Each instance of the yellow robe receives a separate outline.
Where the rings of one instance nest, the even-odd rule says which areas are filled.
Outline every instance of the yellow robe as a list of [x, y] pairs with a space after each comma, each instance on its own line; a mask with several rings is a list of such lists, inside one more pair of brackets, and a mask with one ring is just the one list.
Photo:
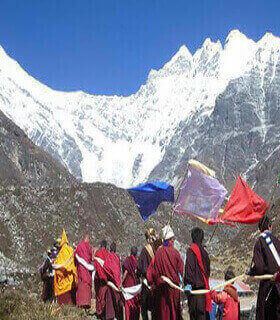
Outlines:
[[74, 256], [72, 247], [70, 247], [65, 230], [63, 229], [60, 245], [60, 250], [54, 263], [57, 265], [63, 265], [63, 267], [59, 269], [55, 270], [54, 283], [54, 291], [56, 297], [67, 292], [74, 288], [76, 283], [77, 275], [76, 267], [74, 261]]

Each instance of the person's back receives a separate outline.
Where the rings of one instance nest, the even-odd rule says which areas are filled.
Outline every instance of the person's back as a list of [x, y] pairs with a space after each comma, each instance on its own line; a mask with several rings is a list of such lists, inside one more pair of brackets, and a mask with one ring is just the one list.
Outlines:
[[[137, 276], [137, 251], [138, 253], [137, 247], [132, 247], [130, 256], [129, 256], [124, 260], [123, 265], [123, 279], [122, 284], [124, 288], [128, 287], [132, 287], [138, 285], [139, 283], [139, 279]], [[129, 300], [125, 300], [125, 319], [128, 320], [139, 320], [140, 312], [140, 298], [139, 293]]]
[[[271, 223], [268, 217], [264, 216], [259, 223], [259, 228], [261, 235], [256, 242], [254, 249], [251, 267], [248, 273], [251, 276], [269, 274], [274, 274], [280, 268], [280, 242], [271, 232]], [[260, 281], [258, 295], [256, 313], [256, 320], [271, 319], [280, 319], [280, 284], [267, 280]]]
[[[211, 297], [213, 301], [217, 304], [221, 306], [222, 314], [222, 319], [225, 320], [239, 320], [240, 318], [240, 304], [237, 289], [231, 284], [227, 285], [226, 285], [222, 292], [211, 291]], [[226, 272], [225, 275], [225, 281], [227, 281], [234, 278], [235, 276], [232, 267], [229, 267]]]
[[[77, 306], [85, 308], [90, 308], [91, 304], [92, 292], [92, 270], [86, 265], [90, 265], [92, 262], [92, 249], [89, 242], [89, 236], [90, 235], [86, 234], [83, 240], [78, 245], [75, 251], [75, 255], [77, 268], [78, 279], [76, 297], [76, 302]], [[80, 263], [83, 262], [85, 263]]]
[[164, 320], [178, 320], [182, 319], [181, 312], [180, 295], [180, 291], [169, 286], [162, 278], [162, 275], [170, 279], [174, 284], [179, 285], [181, 276], [183, 275], [183, 262], [179, 252], [174, 247], [174, 233], [170, 226], [167, 226], [162, 229], [164, 244], [157, 251], [153, 260], [147, 270], [147, 278], [151, 286], [155, 288], [154, 298], [154, 318]]
[[[77, 273], [76, 268], [74, 261], [74, 253], [73, 249], [69, 244], [65, 230], [63, 229], [60, 245], [60, 249], [54, 263], [53, 268], [55, 269], [54, 284], [54, 292], [57, 298], [59, 304], [75, 304], [75, 289], [77, 277]], [[61, 266], [58, 268], [54, 267], [56, 266]]]
[[141, 314], [143, 320], [148, 320], [148, 311], [153, 312], [154, 303], [153, 302], [153, 295], [151, 290], [147, 286], [147, 277], [146, 273], [151, 261], [154, 257], [155, 252], [155, 248], [154, 244], [157, 239], [157, 234], [154, 228], [149, 228], [145, 233], [147, 243], [142, 249], [138, 259], [137, 272], [138, 275], [142, 281], [141, 302]]
[[166, 276], [172, 280], [172, 282], [178, 285], [180, 282], [179, 272], [182, 276], [183, 274], [183, 264], [182, 259], [179, 252], [172, 246], [173, 245], [168, 244], [160, 247], [157, 251], [155, 255], [154, 262], [154, 269], [156, 273], [157, 277], [157, 279], [153, 279], [157, 282], [161, 282], [163, 281], [159, 278], [162, 276]]
[[51, 255], [51, 250], [47, 250], [47, 257], [40, 269], [39, 269], [42, 282], [43, 282], [43, 287], [41, 297], [44, 303], [45, 302], [51, 302], [53, 301], [54, 293], [54, 289], [53, 285], [54, 281], [54, 274], [52, 266]]
[[[194, 228], [191, 232], [192, 241], [193, 241], [192, 245], [188, 248], [186, 257], [185, 272], [184, 285], [191, 285], [193, 290], [205, 289], [209, 289], [210, 264], [210, 260], [207, 252], [204, 248], [202, 244], [204, 239], [204, 233], [202, 229], [198, 228]], [[188, 302], [190, 318], [192, 320], [204, 320], [209, 318], [209, 313], [212, 309], [211, 298], [209, 294], [200, 295], [199, 296], [193, 295], [188, 295]]]

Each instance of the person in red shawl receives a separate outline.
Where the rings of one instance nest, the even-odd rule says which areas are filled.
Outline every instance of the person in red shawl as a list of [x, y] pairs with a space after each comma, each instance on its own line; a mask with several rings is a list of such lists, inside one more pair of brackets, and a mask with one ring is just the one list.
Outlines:
[[[122, 284], [124, 288], [128, 287], [132, 287], [135, 286], [140, 283], [139, 278], [137, 275], [137, 256], [138, 250], [135, 246], [131, 248], [131, 254], [125, 260], [122, 267], [123, 269], [123, 279]], [[136, 295], [135, 297], [129, 300], [125, 301], [125, 319], [128, 320], [139, 320], [140, 312], [140, 300], [139, 295]]]
[[98, 318], [103, 320], [118, 319], [122, 319], [122, 312], [120, 312], [120, 294], [113, 289], [108, 285], [108, 281], [114, 284], [117, 289], [121, 286], [121, 274], [119, 258], [117, 256], [114, 252], [109, 252], [107, 249], [107, 241], [103, 240], [100, 245], [100, 249], [98, 249], [95, 255], [95, 259], [94, 264], [96, 271], [94, 281], [94, 285], [96, 297], [96, 314]]
[[[203, 246], [204, 233], [202, 229], [197, 227], [191, 230], [192, 245], [188, 249], [186, 255], [185, 273], [184, 282], [185, 285], [191, 285], [193, 290], [205, 289], [209, 289], [210, 265], [210, 260], [207, 252]], [[190, 320], [205, 320], [210, 318], [209, 314], [212, 309], [212, 305], [210, 293], [203, 295], [188, 295], [188, 303], [190, 318]]]
[[179, 285], [180, 283], [180, 278], [183, 274], [183, 262], [179, 252], [174, 247], [174, 233], [170, 226], [168, 225], [162, 229], [163, 245], [156, 250], [155, 256], [147, 270], [147, 277], [149, 284], [155, 287], [154, 298], [154, 320], [181, 320], [182, 318], [181, 312], [180, 293], [178, 289], [171, 288], [162, 278], [162, 275], [170, 279], [174, 284]]
[[84, 238], [78, 245], [75, 251], [75, 258], [76, 262], [78, 279], [76, 297], [76, 302], [77, 306], [83, 308], [88, 309], [91, 307], [92, 291], [92, 273], [93, 269], [92, 260], [92, 249], [89, 242], [89, 236], [87, 233]]
[[[238, 295], [237, 290], [232, 284], [227, 284], [224, 288], [222, 292], [211, 291], [211, 297], [214, 302], [220, 306], [221, 313], [222, 317], [221, 319], [226, 320], [240, 320], [240, 304]], [[232, 267], [230, 267], [226, 270], [225, 275], [225, 281], [231, 280], [231, 279], [235, 278], [235, 275]]]

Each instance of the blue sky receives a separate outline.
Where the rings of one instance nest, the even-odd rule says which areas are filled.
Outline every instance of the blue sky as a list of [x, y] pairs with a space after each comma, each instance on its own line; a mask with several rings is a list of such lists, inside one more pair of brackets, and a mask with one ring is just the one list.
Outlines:
[[33, 76], [54, 89], [69, 91], [74, 90], [83, 90], [90, 93], [103, 94], [118, 94], [127, 95], [137, 91], [140, 85], [144, 83], [151, 68], [159, 69], [184, 43], [193, 52], [200, 46], [206, 37], [210, 37], [214, 40], [220, 39], [224, 41], [229, 31], [236, 28], [255, 40], [259, 39], [267, 30], [280, 36], [280, 1], [247, 0], [168, 0], [58, 0], [0, 0], [0, 45]]

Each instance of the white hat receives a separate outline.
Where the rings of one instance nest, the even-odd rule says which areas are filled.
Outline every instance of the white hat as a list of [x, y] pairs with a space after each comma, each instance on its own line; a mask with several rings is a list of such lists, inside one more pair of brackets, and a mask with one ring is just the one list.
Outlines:
[[171, 225], [167, 225], [163, 228], [162, 229], [162, 234], [163, 240], [168, 240], [174, 237], [175, 236], [173, 231], [171, 227], [169, 226]]

